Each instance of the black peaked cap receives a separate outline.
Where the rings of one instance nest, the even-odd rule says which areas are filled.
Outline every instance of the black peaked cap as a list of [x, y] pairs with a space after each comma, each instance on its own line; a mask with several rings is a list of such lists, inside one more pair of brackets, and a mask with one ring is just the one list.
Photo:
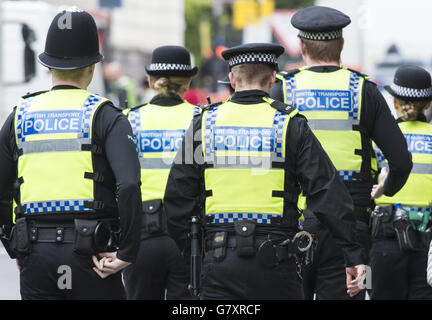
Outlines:
[[223, 58], [229, 62], [229, 67], [231, 68], [236, 65], [250, 63], [258, 63], [267, 64], [277, 68], [277, 58], [284, 52], [284, 48], [280, 45], [269, 43], [247, 43], [224, 50], [222, 53]]

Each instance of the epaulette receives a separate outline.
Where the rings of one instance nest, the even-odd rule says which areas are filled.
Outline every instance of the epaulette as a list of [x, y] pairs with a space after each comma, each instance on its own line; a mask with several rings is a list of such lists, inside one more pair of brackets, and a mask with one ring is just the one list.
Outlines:
[[367, 80], [369, 80], [369, 76], [358, 71], [347, 67], [344, 68], [350, 71], [359, 75]]
[[279, 74], [284, 75], [282, 76], [287, 77], [295, 74], [301, 71], [299, 70], [301, 69], [295, 68], [297, 69], [284, 70], [279, 72]]
[[144, 103], [146, 104], [142, 104], [128, 108], [132, 111], [138, 109], [149, 104], [150, 103]]
[[291, 117], [295, 116], [299, 112], [297, 108], [294, 106], [281, 102], [282, 101], [272, 99], [272, 98], [265, 97], [262, 99], [268, 103], [274, 108], [283, 113], [287, 114]]
[[211, 104], [205, 105], [202, 107], [201, 106], [202, 110], [202, 111], [206, 111], [218, 106], [220, 105], [225, 101], [218, 101], [220, 102], [216, 102]]
[[25, 99], [31, 97], [36, 96], [40, 94], [42, 94], [48, 92], [48, 90], [42, 90], [44, 91], [39, 91], [31, 93], [27, 93], [26, 95], [22, 96], [22, 99]]

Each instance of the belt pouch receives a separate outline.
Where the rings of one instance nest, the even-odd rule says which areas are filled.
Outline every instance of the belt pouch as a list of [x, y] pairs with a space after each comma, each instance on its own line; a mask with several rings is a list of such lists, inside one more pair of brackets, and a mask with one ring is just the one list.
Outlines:
[[226, 255], [227, 239], [227, 232], [216, 232], [214, 236], [212, 244], [212, 248], [214, 249], [214, 260], [217, 262], [223, 261]]
[[74, 250], [77, 254], [84, 255], [88, 256], [96, 254], [94, 243], [94, 235], [97, 224], [98, 226], [98, 221], [94, 220], [76, 219], [74, 220], [75, 228], [75, 234], [76, 232], [75, 239]]
[[11, 233], [11, 242], [12, 250], [19, 253], [24, 254], [30, 253], [30, 247], [31, 243], [29, 237], [28, 226], [26, 218], [23, 217], [16, 220], [15, 225]]
[[162, 200], [158, 199], [154, 200], [147, 201], [143, 203], [143, 225], [144, 229], [147, 233], [151, 234], [164, 231], [166, 223], [163, 216], [162, 204]]
[[237, 255], [240, 257], [253, 257], [255, 254], [254, 240], [255, 230], [256, 226], [254, 221], [248, 220], [238, 220], [234, 222], [234, 227], [236, 235], [237, 249]]

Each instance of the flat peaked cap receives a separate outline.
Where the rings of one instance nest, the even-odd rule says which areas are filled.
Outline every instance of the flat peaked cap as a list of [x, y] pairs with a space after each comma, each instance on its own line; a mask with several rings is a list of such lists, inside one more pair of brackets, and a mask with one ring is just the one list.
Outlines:
[[278, 63], [277, 58], [284, 52], [284, 48], [280, 45], [269, 43], [247, 43], [224, 50], [222, 53], [223, 58], [228, 61], [230, 69], [234, 66], [242, 64], [251, 63], [256, 63], [267, 64], [272, 66], [276, 68]]
[[311, 40], [334, 40], [342, 37], [342, 29], [351, 23], [351, 18], [340, 11], [332, 8], [320, 6], [312, 6], [300, 10], [291, 18], [291, 23], [295, 28], [299, 29], [299, 37]]
[[392, 84], [384, 86], [384, 87], [391, 95], [402, 99], [415, 101], [416, 100], [432, 100], [432, 92], [431, 75], [424, 69], [420, 67], [413, 65], [405, 65], [398, 68], [395, 73], [394, 79]]

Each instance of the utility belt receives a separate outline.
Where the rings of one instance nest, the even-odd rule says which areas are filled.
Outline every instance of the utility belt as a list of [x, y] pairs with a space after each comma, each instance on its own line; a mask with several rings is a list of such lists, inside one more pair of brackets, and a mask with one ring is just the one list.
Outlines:
[[210, 250], [214, 250], [213, 257], [216, 262], [223, 261], [226, 255], [227, 248], [231, 248], [235, 250], [238, 256], [242, 258], [254, 257], [256, 255], [259, 261], [265, 266], [271, 268], [286, 260], [295, 259], [296, 262], [306, 266], [312, 264], [313, 252], [316, 242], [308, 232], [302, 231], [290, 238], [268, 234], [267, 238], [261, 237], [256, 237], [256, 225], [254, 221], [248, 220], [238, 220], [234, 222], [234, 232], [223, 231], [215, 232], [206, 242], [206, 251]]
[[16, 220], [16, 224], [12, 229], [10, 237], [10, 247], [15, 254], [27, 254], [31, 252], [32, 243], [41, 243], [74, 244], [74, 250], [77, 254], [90, 256], [100, 252], [117, 251], [120, 237], [120, 230], [118, 220], [113, 219], [99, 220], [76, 219], [72, 222], [50, 222], [46, 221], [30, 220], [24, 217]]
[[370, 223], [371, 237], [373, 241], [376, 238], [381, 238], [390, 239], [397, 238], [398, 243], [401, 251], [412, 250], [418, 250], [429, 246], [431, 235], [430, 229], [425, 230], [429, 223], [429, 213], [425, 214], [417, 212], [408, 212], [399, 207], [398, 211], [393, 205], [388, 206], [376, 206], [371, 214]]

